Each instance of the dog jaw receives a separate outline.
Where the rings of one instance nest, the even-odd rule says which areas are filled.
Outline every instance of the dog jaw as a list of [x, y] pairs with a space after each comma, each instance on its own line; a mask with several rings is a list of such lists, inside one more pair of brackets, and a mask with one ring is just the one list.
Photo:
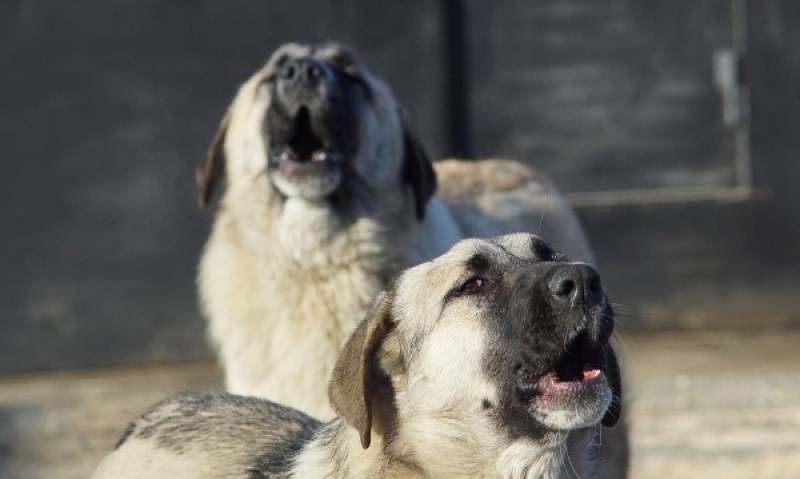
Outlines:
[[558, 430], [568, 430], [592, 426], [600, 421], [611, 404], [613, 397], [613, 390], [604, 371], [607, 367], [604, 363], [605, 350], [608, 346], [606, 338], [599, 344], [587, 339], [585, 332], [579, 334], [570, 343], [550, 370], [539, 372], [520, 367], [516, 372], [517, 386], [528, 400], [528, 408], [532, 416], [549, 429]]
[[531, 401], [529, 408], [533, 416], [547, 427], [557, 430], [569, 430], [592, 426], [599, 423], [612, 401], [612, 393], [604, 374], [596, 369], [591, 371], [599, 374], [592, 377], [575, 381], [562, 381], [555, 374], [550, 373], [540, 379], [538, 388], [541, 392]]

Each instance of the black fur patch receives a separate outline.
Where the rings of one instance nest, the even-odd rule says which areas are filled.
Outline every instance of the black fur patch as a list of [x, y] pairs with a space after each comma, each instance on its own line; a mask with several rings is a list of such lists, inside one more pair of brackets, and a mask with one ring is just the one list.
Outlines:
[[554, 252], [550, 246], [544, 241], [539, 238], [533, 238], [532, 240], [531, 249], [535, 258], [541, 261], [552, 261], [558, 259], [564, 260], [564, 258], [562, 254]]
[[326, 94], [310, 104], [293, 98], [284, 99], [279, 93], [275, 82], [269, 85], [272, 100], [267, 110], [263, 125], [268, 141], [268, 168], [274, 168], [274, 160], [293, 137], [301, 110], [306, 113], [315, 133], [326, 148], [335, 150], [343, 156], [346, 170], [348, 161], [358, 150], [358, 127], [360, 104], [369, 99], [369, 91], [365, 82], [359, 77], [349, 74], [329, 58], [317, 58], [325, 63], [334, 77], [327, 83]]
[[543, 374], [552, 369], [563, 355], [567, 345], [579, 332], [599, 327], [606, 339], [608, 332], [604, 317], [611, 313], [598, 305], [592, 306], [591, 319], [587, 319], [583, 311], [574, 310], [555, 299], [547, 284], [554, 271], [565, 267], [566, 257], [554, 251], [541, 239], [531, 236], [530, 253], [518, 256], [506, 250], [505, 254], [485, 255], [490, 261], [489, 270], [494, 271], [492, 287], [481, 304], [488, 334], [487, 347], [483, 361], [485, 373], [497, 386], [499, 397], [491, 413], [502, 429], [510, 432], [512, 438], [523, 437], [539, 440], [554, 432], [535, 419], [528, 408], [534, 391], [520, 387], [518, 376], [521, 369]]
[[485, 273], [490, 267], [490, 260], [485, 254], [477, 253], [468, 259], [466, 264], [470, 271], [478, 274]]
[[249, 469], [250, 475], [250, 479], [255, 479], [281, 477], [289, 474], [294, 464], [296, 456], [302, 449], [312, 438], [314, 431], [309, 429], [305, 429], [284, 437], [282, 442], [272, 447], [256, 459], [253, 466]]

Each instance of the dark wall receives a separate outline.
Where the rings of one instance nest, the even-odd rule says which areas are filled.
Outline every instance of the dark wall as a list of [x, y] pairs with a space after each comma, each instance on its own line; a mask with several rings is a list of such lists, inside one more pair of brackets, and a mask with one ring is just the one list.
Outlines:
[[[740, 0], [710, 0], [637, 2], [633, 0], [439, 1], [305, 0], [301, 2], [226, 1], [220, 2], [133, 0], [125, 2], [14, 0], [0, 4], [0, 123], [2, 238], [0, 245], [0, 372], [208, 357], [203, 324], [195, 305], [194, 270], [212, 215], [195, 207], [194, 172], [235, 89], [281, 42], [338, 40], [350, 45], [374, 71], [388, 80], [434, 157], [456, 152], [480, 156], [499, 154], [522, 159], [549, 173], [577, 203], [609, 286], [622, 307], [623, 329], [800, 323], [800, 281], [798, 163], [793, 159], [798, 146], [800, 39], [795, 28], [800, 9], [792, 0], [751, 1], [746, 12], [747, 51], [739, 78], [750, 90], [750, 119], [734, 126], [722, 124], [720, 92], [715, 87], [710, 57], [739, 38], [734, 26]], [[672, 195], [669, 202], [633, 199], [611, 206], [592, 205], [592, 193], [617, 194], [695, 188], [746, 191], [732, 196]], [[749, 153], [753, 181], [742, 183], [738, 160]], [[742, 132], [752, 145], [741, 145]]]
[[794, 27], [800, 19], [800, 4], [790, 1], [748, 2], [746, 11], [747, 50], [742, 59], [741, 78], [750, 91], [750, 119], [748, 124], [753, 177], [752, 194], [743, 199], [732, 201], [707, 201], [607, 209], [584, 209], [581, 213], [601, 259], [601, 266], [631, 312], [631, 328], [719, 327], [740, 326], [752, 328], [794, 326], [800, 325], [800, 215], [800, 163], [796, 158], [800, 145], [800, 98], [796, 93], [800, 72], [800, 36]]
[[730, 153], [731, 136], [720, 120], [720, 98], [713, 84], [711, 61], [715, 51], [731, 45], [731, 0], [702, 0], [677, 2], [673, 0], [629, 1], [559, 0], [510, 0], [495, 2], [469, 1], [471, 66], [473, 121], [473, 143], [476, 156], [501, 155], [528, 159], [557, 179], [562, 190], [575, 193], [668, 187], [719, 186], [734, 184], [734, 171]]

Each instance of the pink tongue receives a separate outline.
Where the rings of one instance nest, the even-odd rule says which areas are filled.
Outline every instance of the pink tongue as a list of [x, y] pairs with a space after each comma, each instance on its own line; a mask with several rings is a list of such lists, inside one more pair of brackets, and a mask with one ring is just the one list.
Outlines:
[[583, 379], [584, 381], [595, 378], [596, 377], [600, 374], [600, 370], [598, 369], [595, 369], [591, 370], [583, 371]]

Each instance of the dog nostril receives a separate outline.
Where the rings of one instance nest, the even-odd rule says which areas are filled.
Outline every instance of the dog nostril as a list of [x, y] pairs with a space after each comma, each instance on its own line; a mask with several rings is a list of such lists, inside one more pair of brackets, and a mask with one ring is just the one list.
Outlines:
[[552, 288], [553, 293], [559, 296], [568, 296], [575, 290], [576, 286], [575, 282], [570, 279], [565, 279], [555, 284], [553, 290]]
[[604, 294], [603, 288], [599, 276], [594, 269], [587, 265], [581, 264], [567, 264], [555, 268], [552, 275], [547, 284], [549, 291], [555, 299], [572, 301], [574, 300], [589, 301], [593, 302], [599, 300]]
[[321, 77], [321, 72], [319, 68], [315, 65], [314, 64], [310, 64], [308, 65], [307, 65], [305, 70], [306, 78], [311, 79], [317, 79]]
[[283, 71], [283, 77], [288, 80], [293, 80], [297, 73], [297, 71], [296, 67], [292, 64], [289, 64]]
[[282, 80], [289, 83], [306, 84], [315, 83], [324, 77], [325, 72], [323, 66], [311, 59], [302, 58], [290, 62], [283, 66], [279, 74]]
[[594, 276], [590, 281], [589, 287], [591, 292], [596, 295], [600, 295], [601, 294], [603, 290], [602, 283], [599, 277], [600, 276]]

